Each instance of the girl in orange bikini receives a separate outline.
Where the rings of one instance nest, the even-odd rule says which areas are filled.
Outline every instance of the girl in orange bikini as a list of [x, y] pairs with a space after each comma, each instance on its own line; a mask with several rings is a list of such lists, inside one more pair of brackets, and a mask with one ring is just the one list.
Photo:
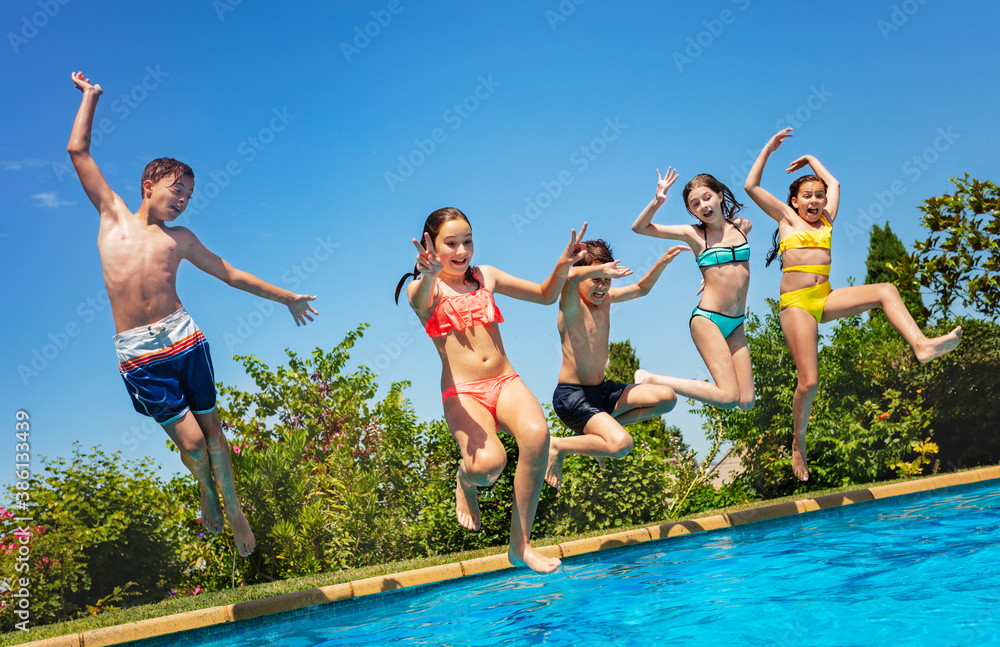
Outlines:
[[808, 480], [805, 437], [812, 404], [818, 388], [818, 324], [856, 315], [877, 307], [882, 308], [891, 324], [911, 346], [920, 362], [927, 362], [954, 349], [960, 341], [961, 328], [957, 327], [947, 335], [930, 339], [923, 334], [904, 305], [895, 286], [889, 283], [873, 284], [832, 289], [829, 282], [832, 225], [837, 215], [840, 195], [840, 184], [814, 156], [805, 155], [792, 162], [786, 172], [790, 173], [809, 165], [816, 174], [799, 177], [790, 185], [787, 203], [782, 203], [759, 185], [767, 158], [791, 135], [791, 127], [774, 134], [760, 153], [749, 174], [744, 188], [756, 204], [779, 224], [774, 236], [774, 246], [767, 257], [767, 265], [781, 254], [783, 273], [780, 289], [780, 323], [797, 369], [798, 381], [793, 400], [793, 424], [792, 465], [795, 476], [803, 481]]
[[446, 207], [430, 214], [425, 223], [422, 243], [413, 238], [418, 254], [414, 272], [403, 276], [396, 288], [396, 301], [407, 278], [416, 278], [407, 288], [408, 300], [438, 350], [443, 366], [441, 381], [445, 419], [462, 453], [456, 479], [456, 513], [461, 526], [478, 531], [481, 521], [476, 488], [493, 484], [506, 466], [506, 451], [497, 434], [500, 429], [513, 435], [518, 445], [518, 459], [514, 480], [514, 501], [508, 557], [513, 564], [527, 566], [537, 572], [551, 572], [559, 566], [559, 559], [545, 557], [530, 546], [530, 535], [547, 465], [549, 436], [546, 419], [538, 401], [514, 370], [505, 353], [498, 325], [504, 320], [494, 301], [493, 293], [542, 304], [553, 304], [560, 294], [570, 268], [586, 251], [580, 243], [586, 228], [586, 222], [578, 235], [573, 229], [571, 241], [559, 259], [552, 274], [541, 284], [517, 278], [491, 266], [472, 267], [473, 245], [471, 224], [460, 210]]

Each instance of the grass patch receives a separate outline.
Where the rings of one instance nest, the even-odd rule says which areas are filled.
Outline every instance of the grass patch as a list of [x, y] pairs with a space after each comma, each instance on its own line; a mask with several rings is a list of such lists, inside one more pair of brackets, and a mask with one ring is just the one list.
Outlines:
[[[229, 605], [377, 576], [388, 575], [416, 569], [461, 561], [505, 552], [507, 547], [494, 547], [382, 564], [200, 594], [196, 596], [175, 597], [158, 603], [121, 609], [86, 618], [32, 628], [29, 632], [16, 631], [0, 635], [0, 647], [21, 644], [31, 641], [78, 633], [101, 628], [224, 605]], [[595, 531], [568, 536], [539, 538], [533, 542], [535, 546], [546, 546], [653, 526], [764, 507], [782, 503], [859, 490], [929, 477], [916, 477], [822, 490], [761, 501], [751, 502], [714, 510], [708, 510], [690, 515], [611, 530]]]

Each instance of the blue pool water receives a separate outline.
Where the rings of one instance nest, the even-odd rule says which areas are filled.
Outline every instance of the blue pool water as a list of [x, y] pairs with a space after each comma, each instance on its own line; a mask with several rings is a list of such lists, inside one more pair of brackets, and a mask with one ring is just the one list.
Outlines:
[[1000, 645], [1000, 484], [993, 482], [848, 506], [740, 527], [639, 545], [568, 559], [557, 573], [543, 577], [524, 570], [503, 572], [396, 591], [143, 642], [135, 645], [174, 645], [308, 647], [351, 645], [729, 645], [847, 646], [878, 645]]

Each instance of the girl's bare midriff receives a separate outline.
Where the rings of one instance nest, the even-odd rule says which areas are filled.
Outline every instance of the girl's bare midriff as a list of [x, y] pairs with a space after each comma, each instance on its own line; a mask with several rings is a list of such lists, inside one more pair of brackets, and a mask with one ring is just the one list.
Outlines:
[[698, 306], [703, 309], [730, 316], [738, 316], [744, 314], [749, 285], [750, 272], [749, 262], [730, 263], [703, 268], [705, 288]]
[[452, 386], [496, 377], [509, 373], [515, 372], [505, 353], [498, 325], [494, 323], [477, 325], [463, 330], [453, 331], [446, 336], [433, 338], [442, 362], [441, 390]]

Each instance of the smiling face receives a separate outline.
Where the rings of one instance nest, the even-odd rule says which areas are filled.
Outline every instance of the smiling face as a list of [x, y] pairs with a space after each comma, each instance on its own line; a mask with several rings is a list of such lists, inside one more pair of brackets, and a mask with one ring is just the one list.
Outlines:
[[798, 188], [797, 194], [791, 198], [791, 205], [804, 220], [811, 222], [819, 220], [827, 204], [826, 188], [821, 181], [805, 181]]
[[443, 265], [442, 274], [457, 276], [464, 276], [466, 271], [470, 266], [474, 249], [471, 226], [466, 221], [459, 219], [451, 219], [442, 225], [434, 241], [435, 252], [439, 257]]
[[686, 198], [686, 206], [690, 213], [706, 224], [716, 218], [724, 218], [720, 196], [714, 191], [706, 186], [700, 186], [691, 189]]
[[144, 180], [142, 186], [144, 199], [144, 203], [148, 203], [148, 212], [156, 219], [167, 222], [172, 221], [181, 215], [186, 208], [193, 192], [194, 186], [194, 177], [189, 175], [163, 177], [155, 182], [148, 180]]
[[[611, 286], [611, 279], [604, 277], [597, 277], [579, 282], [578, 289], [580, 298], [586, 303], [593, 306], [598, 306], [604, 303]], [[598, 265], [602, 263], [595, 263]]]

